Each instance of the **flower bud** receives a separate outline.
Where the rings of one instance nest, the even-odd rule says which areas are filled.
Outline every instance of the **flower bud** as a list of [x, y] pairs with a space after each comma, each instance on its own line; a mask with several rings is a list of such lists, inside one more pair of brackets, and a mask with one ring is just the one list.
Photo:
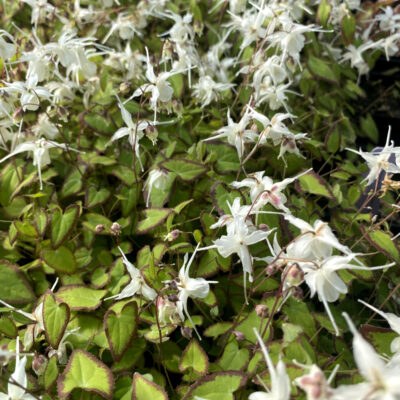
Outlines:
[[304, 280], [304, 273], [297, 263], [294, 263], [287, 268], [289, 268], [286, 275], [286, 279], [290, 286], [297, 286], [301, 284]]
[[259, 223], [258, 229], [262, 230], [267, 231], [269, 228], [267, 224], [261, 223], [260, 225]]
[[152, 143], [154, 146], [157, 142], [158, 136], [158, 130], [152, 125], [148, 125], [145, 131], [146, 136]]
[[38, 377], [39, 376], [43, 375], [44, 372], [48, 363], [48, 361], [46, 357], [40, 354], [39, 355], [34, 357], [33, 360], [32, 364], [32, 368]]
[[175, 303], [179, 301], [179, 297], [175, 294], [171, 294], [168, 296], [168, 300]]
[[193, 337], [192, 336], [193, 329], [189, 327], [185, 326], [186, 327], [181, 327], [181, 331], [182, 335], [183, 336], [189, 340]]
[[277, 272], [278, 268], [276, 265], [277, 264], [270, 264], [272, 265], [268, 265], [266, 269], [266, 273], [268, 276], [272, 276], [273, 275]]
[[100, 233], [104, 231], [104, 225], [102, 224], [98, 224], [95, 229], [96, 233]]
[[295, 299], [299, 301], [303, 300], [304, 296], [304, 294], [302, 288], [298, 286], [296, 286], [291, 289], [291, 296]]
[[122, 229], [121, 225], [116, 222], [115, 222], [111, 225], [110, 229], [111, 233], [117, 236], [118, 235], [119, 235]]
[[268, 317], [269, 312], [269, 308], [265, 305], [261, 304], [258, 304], [255, 308], [255, 310], [258, 316], [262, 318], [264, 318]]
[[178, 290], [177, 282], [174, 280], [170, 280], [172, 281], [167, 282], [168, 285], [171, 290]]
[[242, 332], [236, 331], [231, 332], [233, 333], [235, 337], [238, 342], [243, 341], [245, 340], [245, 336]]

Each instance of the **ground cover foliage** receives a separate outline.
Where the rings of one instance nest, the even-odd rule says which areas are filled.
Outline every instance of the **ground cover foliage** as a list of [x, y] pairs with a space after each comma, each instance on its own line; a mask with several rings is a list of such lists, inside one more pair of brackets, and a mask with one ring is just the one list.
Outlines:
[[[0, 399], [227, 399], [400, 399], [399, 320], [400, 251], [396, 237], [398, 233], [400, 150], [391, 140], [389, 124], [375, 125], [373, 115], [389, 92], [394, 105], [400, 90], [392, 69], [386, 70], [392, 86], [381, 90], [382, 81], [367, 80], [375, 65], [397, 56], [400, 37], [400, 17], [397, 2], [321, 1], [218, 1], [110, 0], [88, 1], [4, 0], [0, 6], [0, 158], [0, 227], [2, 246], [0, 250]], [[385, 95], [372, 98], [362, 87], [378, 87]]]

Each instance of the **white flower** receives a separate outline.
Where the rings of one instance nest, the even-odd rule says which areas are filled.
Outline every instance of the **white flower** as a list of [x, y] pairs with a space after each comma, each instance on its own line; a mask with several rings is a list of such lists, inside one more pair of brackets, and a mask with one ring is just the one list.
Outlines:
[[173, 93], [173, 89], [168, 81], [168, 78], [184, 71], [178, 71], [162, 72], [157, 76], [155, 75], [153, 67], [150, 62], [150, 59], [147, 47], [146, 46], [147, 64], [146, 77], [149, 83], [144, 84], [134, 92], [129, 99], [125, 101], [125, 103], [135, 97], [141, 96], [141, 95], [150, 91], [152, 95], [150, 101], [150, 102], [154, 110], [154, 121], [156, 121], [157, 111], [157, 103], [159, 99], [162, 102], [167, 102], [171, 100]]
[[135, 34], [141, 38], [142, 34], [138, 29], [136, 22], [133, 15], [128, 13], [117, 13], [117, 19], [111, 22], [111, 27], [109, 31], [101, 43], [106, 43], [112, 34], [117, 30], [121, 39], [125, 40], [129, 40], [133, 38]]
[[387, 363], [377, 354], [375, 350], [361, 335], [356, 329], [353, 323], [347, 313], [342, 313], [346, 320], [353, 335], [353, 352], [355, 360], [361, 375], [366, 381], [355, 385], [343, 385], [334, 390], [333, 400], [363, 399], [374, 400], [396, 400], [400, 398], [400, 365]]
[[236, 253], [239, 257], [241, 261], [243, 269], [243, 275], [244, 293], [246, 304], [247, 302], [247, 295], [246, 291], [247, 273], [249, 276], [249, 281], [253, 282], [253, 258], [248, 248], [251, 245], [267, 239], [268, 235], [273, 231], [266, 231], [251, 229], [250, 228], [243, 217], [235, 217], [229, 226], [228, 235], [224, 235], [214, 241], [214, 245], [203, 248], [201, 250], [205, 250], [213, 248], [217, 248], [218, 251], [224, 258]]
[[301, 235], [290, 246], [296, 246], [298, 249], [297, 253], [302, 254], [304, 259], [325, 258], [331, 256], [333, 247], [346, 254], [351, 254], [351, 250], [346, 246], [342, 245], [334, 235], [328, 224], [320, 220], [316, 220], [313, 226], [299, 218], [287, 214], [283, 217], [292, 224], [301, 230]]
[[12, 82], [14, 83], [3, 82], [7, 85], [3, 89], [6, 93], [16, 94], [16, 93], [20, 94], [20, 100], [21, 106], [24, 111], [27, 110], [34, 111], [38, 109], [41, 101], [41, 99], [48, 100], [51, 96], [50, 92], [46, 88], [41, 86], [37, 86], [38, 80], [38, 75], [32, 74], [27, 77], [26, 82]]
[[227, 138], [228, 143], [235, 146], [238, 154], [239, 159], [242, 159], [244, 153], [244, 149], [245, 143], [254, 142], [257, 138], [257, 134], [252, 130], [246, 128], [250, 120], [248, 108], [238, 123], [233, 121], [230, 115], [230, 111], [228, 108], [227, 115], [228, 125], [217, 130], [215, 136], [209, 138], [204, 140], [205, 141], [223, 138]]
[[199, 247], [199, 243], [188, 262], [188, 254], [185, 254], [184, 258], [184, 262], [179, 272], [177, 286], [179, 291], [178, 296], [179, 300], [176, 304], [178, 308], [178, 312], [183, 322], [185, 319], [184, 313], [185, 313], [200, 340], [202, 340], [188, 312], [187, 305], [188, 298], [199, 298], [203, 299], [209, 294], [209, 283], [218, 283], [218, 281], [208, 281], [203, 278], [189, 278], [189, 270]]
[[157, 292], [147, 284], [140, 270], [138, 269], [128, 260], [120, 247], [118, 247], [121, 253], [123, 260], [123, 262], [130, 276], [131, 280], [128, 285], [124, 287], [122, 291], [118, 294], [107, 298], [105, 300], [111, 299], [115, 299], [120, 300], [125, 298], [134, 296], [137, 293], [152, 301], [157, 298]]
[[289, 400], [291, 391], [289, 378], [286, 372], [286, 367], [282, 360], [280, 360], [275, 368], [269, 355], [266, 347], [261, 337], [256, 328], [252, 328], [256, 336], [265, 360], [268, 367], [271, 383], [271, 388], [270, 392], [266, 387], [267, 392], [255, 392], [251, 394], [248, 398], [248, 400]]
[[217, 101], [219, 97], [219, 93], [223, 92], [235, 86], [235, 84], [227, 83], [222, 83], [216, 82], [208, 75], [202, 73], [199, 78], [198, 82], [193, 86], [193, 95], [198, 101], [202, 103], [202, 107], [206, 107], [208, 105], [213, 101]]
[[26, 392], [28, 382], [25, 370], [25, 366], [27, 361], [27, 357], [25, 356], [20, 360], [19, 345], [19, 338], [17, 335], [16, 350], [16, 356], [15, 369], [13, 373], [10, 378], [8, 385], [8, 394], [0, 393], [0, 400], [33, 400], [36, 398]]
[[147, 186], [147, 192], [146, 207], [149, 207], [149, 203], [152, 190], [153, 186], [154, 187], [161, 190], [166, 188], [167, 187], [170, 176], [166, 171], [159, 169], [154, 169], [149, 172], [148, 178], [144, 186], [143, 191]]
[[56, 138], [59, 134], [59, 132], [56, 125], [53, 124], [49, 119], [48, 115], [46, 113], [43, 113], [39, 114], [37, 123], [32, 127], [32, 131], [33, 131], [36, 137], [41, 138], [39, 137], [44, 136], [47, 138], [52, 140]]
[[394, 143], [390, 141], [391, 127], [389, 127], [385, 147], [381, 151], [363, 152], [361, 149], [358, 151], [348, 148], [346, 149], [360, 155], [362, 157], [366, 160], [369, 170], [368, 176], [363, 180], [367, 182], [367, 187], [374, 182], [380, 175], [380, 173], [384, 171], [387, 174], [400, 173], [400, 167], [393, 163], [389, 161], [392, 154], [400, 155], [400, 148], [394, 148]]
[[334, 376], [339, 366], [333, 370], [328, 380], [326, 380], [323, 372], [317, 365], [313, 364], [309, 369], [309, 373], [300, 377], [295, 379], [294, 383], [307, 393], [307, 400], [327, 400], [332, 396], [333, 392], [332, 388], [330, 387], [330, 383]]
[[250, 196], [255, 208], [258, 209], [269, 203], [278, 209], [280, 209], [289, 214], [290, 214], [290, 210], [284, 205], [288, 199], [286, 197], [282, 192], [286, 187], [289, 184], [293, 182], [301, 176], [307, 173], [313, 169], [310, 169], [292, 178], [287, 178], [280, 182], [273, 182], [273, 180], [267, 176], [263, 177], [264, 171], [255, 172], [240, 182], [235, 181], [230, 184], [236, 188], [246, 187], [250, 188]]
[[[13, 37], [6, 31], [1, 29], [0, 30], [0, 59], [4, 60], [8, 60], [11, 59], [14, 55], [16, 51], [16, 46], [15, 46]], [[4, 36], [11, 40], [13, 43], [9, 43], [3, 39], [3, 35]]]
[[317, 294], [320, 302], [322, 302], [334, 327], [336, 335], [339, 335], [339, 331], [329, 307], [328, 302], [336, 302], [341, 294], [346, 294], [348, 290], [346, 285], [337, 273], [336, 271], [343, 269], [362, 270], [370, 270], [368, 271], [383, 269], [393, 266], [395, 263], [375, 267], [357, 266], [349, 263], [359, 254], [352, 254], [345, 256], [331, 256], [326, 258], [308, 262], [300, 262], [299, 264], [305, 275], [304, 279], [310, 290], [310, 298]]
[[192, 25], [191, 27], [192, 18], [192, 14], [188, 13], [183, 17], [167, 9], [164, 13], [158, 11], [157, 15], [163, 16], [174, 20], [175, 24], [167, 31], [158, 36], [169, 36], [172, 41], [177, 43], [184, 44], [193, 41], [195, 35]]
[[358, 301], [364, 305], [365, 306], [371, 309], [376, 313], [383, 317], [389, 324], [391, 329], [396, 332], [399, 336], [392, 341], [391, 346], [391, 351], [394, 353], [400, 353], [400, 317], [399, 317], [392, 313], [386, 313], [382, 311], [359, 299]]
[[42, 166], [50, 164], [51, 160], [50, 158], [49, 149], [54, 148], [60, 148], [64, 150], [72, 150], [76, 152], [81, 152], [77, 150], [72, 148], [71, 148], [65, 144], [63, 144], [41, 138], [34, 141], [28, 141], [17, 145], [15, 149], [9, 154], [0, 160], [0, 163], [17, 154], [27, 151], [33, 151], [33, 165], [37, 165], [40, 184], [40, 190], [44, 189], [41, 175], [41, 168]]

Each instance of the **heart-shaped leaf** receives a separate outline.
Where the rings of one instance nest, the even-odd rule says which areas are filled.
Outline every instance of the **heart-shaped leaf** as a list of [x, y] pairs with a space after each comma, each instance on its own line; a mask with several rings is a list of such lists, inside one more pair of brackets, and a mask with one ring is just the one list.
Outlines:
[[122, 357], [135, 336], [137, 331], [138, 309], [136, 302], [127, 303], [122, 309], [120, 313], [110, 310], [107, 311], [104, 317], [104, 325], [105, 331], [111, 352], [115, 361], [119, 361]]
[[58, 394], [61, 398], [65, 398], [71, 393], [73, 389], [79, 388], [87, 391], [94, 392], [107, 399], [111, 399], [113, 394], [114, 382], [113, 376], [111, 371], [107, 366], [97, 359], [90, 353], [80, 349], [73, 352], [65, 369], [63, 374], [58, 378]]
[[108, 290], [98, 290], [92, 289], [82, 285], [69, 285], [67, 286], [63, 286], [55, 295], [60, 302], [64, 302], [68, 305], [71, 310], [76, 310], [91, 311], [99, 307], [101, 303], [101, 299], [104, 297]]
[[137, 233], [144, 234], [158, 226], [162, 224], [166, 218], [170, 215], [173, 210], [168, 208], [149, 208], [144, 211], [145, 219], [139, 222], [137, 228]]
[[86, 203], [86, 207], [91, 208], [92, 208], [99, 205], [104, 203], [111, 196], [111, 192], [107, 189], [103, 188], [99, 190], [94, 187], [95, 186], [90, 186], [86, 191], [86, 197], [85, 195]]
[[24, 304], [29, 303], [35, 300], [35, 296], [33, 291], [25, 276], [18, 268], [4, 260], [0, 262], [0, 282], [6, 283], [8, 284], [3, 284], [0, 293], [0, 297], [2, 300], [12, 304]]
[[207, 355], [196, 339], [192, 339], [183, 352], [179, 364], [180, 370], [183, 371], [191, 367], [193, 371], [201, 375], [207, 374], [209, 365], [209, 361]]
[[175, 173], [181, 180], [186, 182], [193, 181], [197, 179], [202, 175], [206, 173], [209, 169], [207, 165], [190, 160], [184, 159], [170, 159], [172, 160], [167, 160], [160, 163], [161, 167], [166, 169], [171, 172]]
[[52, 293], [47, 293], [44, 298], [43, 303], [43, 319], [45, 331], [46, 338], [49, 344], [55, 349], [57, 349], [62, 338], [70, 318], [70, 311], [68, 305], [64, 303], [59, 304]]
[[168, 400], [168, 397], [164, 389], [153, 382], [147, 379], [138, 373], [134, 373], [133, 383], [132, 400]]
[[80, 208], [77, 204], [73, 204], [66, 208], [64, 213], [59, 209], [55, 209], [52, 215], [51, 220], [51, 242], [53, 247], [56, 248], [60, 246], [66, 239], [73, 229], [76, 222], [79, 216]]
[[50, 249], [44, 249], [41, 254], [42, 259], [51, 267], [55, 269], [56, 271], [69, 274], [73, 274], [77, 269], [77, 265], [75, 257], [71, 250], [65, 246], [61, 246], [54, 250]]
[[190, 387], [188, 391], [182, 399], [183, 400], [193, 400], [197, 397], [203, 397], [209, 400], [234, 400], [233, 393], [246, 383], [246, 376], [242, 372], [236, 371], [225, 371], [223, 372], [219, 372], [200, 378]]

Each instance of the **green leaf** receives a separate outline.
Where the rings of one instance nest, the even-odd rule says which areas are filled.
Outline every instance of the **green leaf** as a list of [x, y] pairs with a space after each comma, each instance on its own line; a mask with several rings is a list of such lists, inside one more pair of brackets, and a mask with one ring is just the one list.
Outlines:
[[338, 84], [338, 79], [333, 71], [329, 65], [324, 61], [312, 55], [311, 55], [308, 60], [307, 62], [307, 66], [311, 73], [313, 75], [319, 79]]
[[137, 226], [137, 233], [142, 234], [146, 233], [158, 226], [162, 224], [165, 220], [174, 210], [167, 208], [149, 208], [144, 211], [145, 219], [139, 222]]
[[356, 21], [353, 15], [350, 14], [345, 16], [344, 17], [341, 22], [341, 26], [342, 36], [344, 40], [347, 45], [351, 44], [353, 41], [356, 30]]
[[328, 4], [326, 0], [322, 0], [319, 5], [317, 13], [317, 20], [321, 26], [326, 27], [327, 25], [330, 14], [332, 8], [330, 4]]
[[57, 361], [57, 357], [55, 355], [50, 358], [45, 370], [43, 377], [44, 382], [44, 386], [46, 390], [49, 390], [54, 383], [56, 382], [58, 375]]
[[70, 311], [67, 304], [63, 303], [57, 303], [53, 294], [51, 293], [47, 293], [44, 298], [43, 303], [43, 319], [45, 331], [46, 338], [49, 344], [55, 349], [57, 349], [62, 338], [70, 318]]
[[336, 200], [331, 189], [324, 179], [317, 174], [313, 171], [307, 172], [307, 174], [300, 176], [297, 183], [303, 191], [311, 193], [316, 195], [320, 195], [328, 198], [332, 200]]
[[73, 253], [69, 248], [64, 246], [61, 246], [54, 250], [50, 249], [44, 249], [41, 254], [41, 258], [52, 268], [59, 272], [65, 273], [67, 274], [71, 274], [75, 273], [77, 269], [77, 265], [76, 260]]
[[111, 121], [111, 119], [107, 119], [102, 116], [98, 114], [92, 113], [90, 113], [85, 115], [84, 120], [88, 125], [91, 128], [98, 132], [103, 133], [112, 134], [114, 131], [114, 126]]
[[223, 370], [240, 370], [245, 367], [245, 366], [249, 361], [250, 357], [250, 353], [249, 349], [245, 348], [240, 349], [235, 339], [226, 345], [222, 356], [218, 363]]
[[212, 186], [210, 191], [214, 206], [221, 215], [229, 214], [231, 213], [228, 204], [228, 202], [232, 205], [235, 198], [239, 197], [242, 199], [241, 204], [244, 204], [244, 199], [239, 190], [229, 188], [224, 182], [216, 181]]
[[230, 322], [218, 322], [208, 327], [204, 332], [204, 336], [209, 337], [217, 337], [227, 332], [232, 327], [232, 323]]
[[73, 352], [63, 373], [58, 380], [58, 395], [62, 398], [69, 396], [73, 389], [79, 388], [87, 391], [94, 392], [107, 399], [111, 399], [112, 397], [114, 385], [114, 379], [111, 371], [107, 366], [97, 359], [90, 353], [80, 349]]
[[34, 221], [33, 221], [36, 231], [38, 232], [39, 236], [44, 236], [48, 224], [48, 220], [46, 212], [42, 209], [39, 209], [41, 210], [37, 211], [34, 217]]
[[384, 254], [391, 259], [400, 264], [400, 252], [398, 248], [393, 241], [391, 235], [387, 233], [380, 230], [376, 230], [372, 232], [366, 233], [366, 229], [362, 226], [361, 228], [366, 238], [376, 249]]
[[24, 304], [28, 303], [33, 302], [36, 298], [33, 291], [24, 274], [20, 271], [18, 267], [13, 265], [3, 259], [0, 263], [0, 280], [3, 284], [0, 293], [0, 298], [4, 301], [14, 305], [19, 304]]
[[372, 116], [368, 113], [366, 117], [365, 118], [361, 117], [361, 128], [364, 134], [371, 140], [376, 144], [378, 143], [379, 139], [379, 131]]
[[183, 396], [182, 400], [194, 400], [196, 396], [205, 398], [208, 400], [234, 400], [233, 393], [245, 384], [247, 380], [245, 374], [238, 371], [225, 371], [223, 372], [218, 372], [201, 378], [189, 388], [188, 392]]
[[85, 199], [86, 205], [87, 208], [91, 208], [95, 207], [104, 203], [108, 200], [111, 195], [111, 192], [107, 189], [104, 188], [98, 189], [94, 186], [90, 186], [86, 191], [86, 195]]
[[138, 307], [135, 301], [125, 304], [119, 314], [112, 310], [107, 311], [104, 317], [104, 325], [105, 331], [112, 355], [115, 361], [119, 361], [125, 353], [134, 337], [136, 336], [138, 319]]
[[56, 248], [60, 246], [67, 238], [72, 231], [77, 220], [79, 216], [80, 211], [80, 207], [76, 204], [72, 204], [66, 208], [64, 214], [60, 209], [56, 208], [52, 214], [51, 221], [51, 242], [53, 247]]
[[379, 354], [388, 354], [388, 355], [392, 353], [391, 348], [391, 344], [394, 339], [398, 338], [398, 334], [390, 329], [378, 327], [370, 325], [360, 325], [360, 332], [366, 339], [369, 342], [374, 346]]
[[207, 166], [201, 163], [185, 159], [173, 159], [164, 161], [159, 164], [161, 168], [167, 169], [168, 171], [173, 172], [183, 181], [188, 182], [196, 180], [210, 169]]
[[16, 338], [18, 334], [18, 330], [13, 320], [12, 319], [5, 316], [3, 316], [0, 320], [0, 333], [11, 338]]
[[193, 371], [201, 375], [207, 374], [209, 365], [209, 361], [207, 355], [196, 339], [192, 339], [183, 352], [179, 363], [179, 367], [182, 372], [189, 368], [193, 368]]
[[37, 238], [38, 234], [33, 224], [28, 221], [15, 221], [15, 226], [18, 232], [19, 233], [25, 236], [32, 238]]
[[140, 374], [136, 372], [133, 378], [133, 383], [132, 400], [168, 400], [168, 397], [164, 389], [153, 382], [147, 379]]
[[78, 169], [74, 169], [65, 180], [63, 186], [61, 190], [60, 197], [63, 198], [76, 194], [82, 189], [84, 181], [82, 176]]
[[92, 289], [82, 285], [70, 285], [61, 287], [55, 295], [57, 300], [61, 302], [65, 302], [71, 310], [76, 310], [91, 311], [97, 308], [101, 305], [101, 300], [106, 294], [108, 290], [98, 290]]

